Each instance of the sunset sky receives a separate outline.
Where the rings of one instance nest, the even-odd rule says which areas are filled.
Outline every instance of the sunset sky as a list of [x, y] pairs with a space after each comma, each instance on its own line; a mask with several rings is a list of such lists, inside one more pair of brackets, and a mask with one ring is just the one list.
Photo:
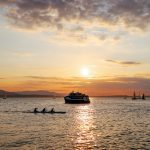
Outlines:
[[133, 91], [144, 93], [150, 95], [150, 0], [0, 0], [0, 89], [12, 91], [45, 90], [62, 93], [67, 93], [71, 91], [79, 91], [84, 92], [92, 96], [105, 95], [117, 95], [124, 94], [132, 95]]

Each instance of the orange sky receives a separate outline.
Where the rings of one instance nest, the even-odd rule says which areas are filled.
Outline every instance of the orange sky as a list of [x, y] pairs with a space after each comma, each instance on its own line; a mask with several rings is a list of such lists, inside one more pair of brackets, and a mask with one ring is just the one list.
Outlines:
[[89, 1], [89, 3], [85, 0], [82, 1], [78, 0], [62, 0], [58, 1], [50, 0], [45, 1], [41, 0], [9, 0], [5, 1], [0, 1], [0, 89], [12, 91], [35, 90], [46, 90], [64, 93], [67, 93], [71, 91], [81, 91], [93, 96], [106, 95], [132, 95], [133, 91], [141, 92], [150, 95], [150, 47], [149, 43], [150, 35], [150, 10], [149, 8], [150, 2], [146, 0], [141, 1], [117, 0], [107, 0], [103, 1], [95, 0]]
[[102, 79], [96, 78], [84, 78], [86, 77], [66, 78], [46, 77], [32, 76], [28, 76], [30, 77], [24, 77], [24, 79], [20, 78], [20, 80], [14, 78], [6, 81], [2, 82], [1, 86], [6, 90], [13, 91], [21, 91], [32, 90], [30, 91], [37, 90], [46, 90], [65, 94], [71, 91], [78, 91], [82, 92], [87, 93], [91, 96], [98, 96], [117, 95], [132, 95], [134, 90], [135, 91], [139, 94], [140, 93], [144, 93], [149, 96], [149, 88], [150, 82], [148, 78], [134, 77], [135, 78], [125, 77], [110, 78], [106, 77]]

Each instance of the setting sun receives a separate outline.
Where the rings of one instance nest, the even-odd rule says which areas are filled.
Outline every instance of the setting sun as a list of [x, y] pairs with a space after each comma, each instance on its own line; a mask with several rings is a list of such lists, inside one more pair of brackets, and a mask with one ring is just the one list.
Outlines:
[[90, 75], [90, 71], [89, 68], [85, 67], [81, 69], [81, 75], [85, 77], [88, 77]]

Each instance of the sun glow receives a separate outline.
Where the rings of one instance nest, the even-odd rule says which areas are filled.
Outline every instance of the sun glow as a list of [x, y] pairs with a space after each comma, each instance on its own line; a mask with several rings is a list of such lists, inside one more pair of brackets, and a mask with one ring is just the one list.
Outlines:
[[88, 77], [90, 75], [90, 71], [89, 68], [85, 67], [81, 69], [81, 75], [85, 77]]

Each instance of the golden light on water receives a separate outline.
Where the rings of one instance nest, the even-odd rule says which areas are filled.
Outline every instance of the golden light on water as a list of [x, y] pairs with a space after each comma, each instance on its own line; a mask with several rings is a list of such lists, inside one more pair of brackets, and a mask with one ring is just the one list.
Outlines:
[[91, 146], [95, 145], [95, 139], [94, 134], [92, 128], [94, 127], [94, 123], [92, 115], [92, 111], [94, 111], [89, 107], [91, 106], [88, 105], [84, 106], [80, 106], [79, 111], [76, 117], [78, 130], [78, 135], [76, 141], [75, 140], [76, 147], [82, 147], [84, 143], [84, 147], [85, 145], [86, 142], [86, 148], [90, 148]]

